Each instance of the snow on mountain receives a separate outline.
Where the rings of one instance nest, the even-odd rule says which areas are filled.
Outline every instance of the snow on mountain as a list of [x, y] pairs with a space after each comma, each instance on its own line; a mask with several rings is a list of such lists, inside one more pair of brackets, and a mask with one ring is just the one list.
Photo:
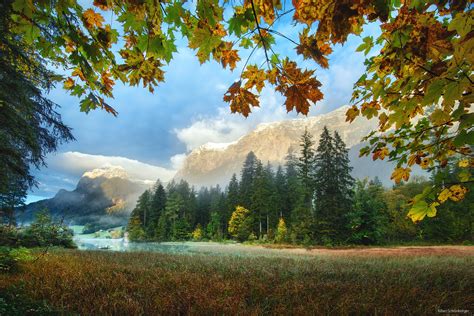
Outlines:
[[361, 139], [371, 131], [377, 129], [377, 120], [368, 120], [360, 117], [350, 124], [346, 120], [345, 113], [349, 107], [345, 106], [326, 114], [310, 117], [260, 124], [256, 129], [232, 143], [224, 144], [210, 144], [204, 145], [190, 152], [187, 156], [181, 168], [175, 176], [175, 180], [184, 179], [196, 186], [226, 185], [233, 173], [239, 174], [244, 160], [249, 151], [253, 151], [262, 162], [271, 164], [275, 166], [284, 164], [288, 151], [299, 151], [300, 138], [306, 128], [313, 136], [317, 145], [319, 137], [325, 125], [332, 131], [338, 131], [344, 141], [350, 150], [351, 162], [354, 168], [353, 175], [362, 178], [366, 176], [373, 177], [378, 175], [387, 186], [390, 182], [389, 176], [392, 164], [385, 162], [372, 162], [370, 158], [358, 158], [358, 151], [361, 146]]

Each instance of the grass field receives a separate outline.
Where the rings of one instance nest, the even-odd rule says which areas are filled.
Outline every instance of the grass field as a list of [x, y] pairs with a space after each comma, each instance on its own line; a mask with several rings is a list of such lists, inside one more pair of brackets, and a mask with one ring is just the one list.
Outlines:
[[340, 253], [335, 255], [328, 253], [306, 255], [296, 254], [292, 257], [285, 257], [184, 254], [172, 254], [145, 252], [122, 253], [118, 252], [63, 250], [54, 250], [36, 261], [25, 264], [21, 272], [16, 274], [0, 274], [0, 292], [7, 293], [21, 289], [19, 298], [39, 302], [54, 310], [89, 315], [225, 314], [255, 315], [260, 314], [329, 314], [333, 315], [356, 314], [436, 314], [439, 309], [474, 310], [474, 258], [472, 254], [456, 253], [441, 255], [437, 252], [418, 252], [416, 256], [399, 253], [380, 256], [369, 251], [357, 250], [357, 255]]

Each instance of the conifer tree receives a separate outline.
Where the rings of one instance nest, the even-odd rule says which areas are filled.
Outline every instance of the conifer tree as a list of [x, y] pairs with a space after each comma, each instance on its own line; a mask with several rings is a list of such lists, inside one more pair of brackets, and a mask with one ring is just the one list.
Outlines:
[[380, 181], [376, 177], [372, 182], [367, 179], [357, 181], [356, 185], [353, 210], [349, 214], [349, 221], [351, 232], [350, 242], [365, 244], [375, 244], [380, 242], [383, 234], [384, 215], [386, 212], [386, 205], [383, 198], [384, 190]]
[[158, 223], [160, 216], [164, 213], [166, 205], [166, 193], [164, 188], [160, 181], [158, 180], [153, 188], [152, 195], [151, 194], [150, 213], [149, 217], [150, 225], [149, 224], [150, 229], [147, 232], [148, 235], [153, 238], [156, 237], [156, 231]]
[[239, 188], [240, 198], [239, 198], [241, 205], [247, 208], [251, 207], [251, 198], [254, 187], [254, 183], [256, 168], [257, 168], [258, 160], [255, 154], [251, 151], [247, 155], [242, 168], [241, 173], [241, 180]]
[[350, 208], [352, 204], [353, 192], [353, 187], [355, 182], [354, 178], [350, 174], [353, 168], [350, 166], [350, 162], [348, 153], [348, 149], [337, 131], [334, 134], [334, 145], [335, 153], [334, 157], [336, 162], [334, 166], [336, 170], [335, 169], [336, 179], [336, 184], [338, 187], [338, 194], [340, 194], [340, 198], [338, 199], [339, 207], [346, 208], [346, 212]]
[[300, 154], [298, 158], [297, 167], [297, 171], [300, 182], [302, 186], [303, 200], [304, 205], [309, 209], [312, 209], [312, 202], [314, 190], [314, 168], [315, 158], [314, 143], [312, 135], [305, 128], [305, 131], [301, 137], [300, 142]]

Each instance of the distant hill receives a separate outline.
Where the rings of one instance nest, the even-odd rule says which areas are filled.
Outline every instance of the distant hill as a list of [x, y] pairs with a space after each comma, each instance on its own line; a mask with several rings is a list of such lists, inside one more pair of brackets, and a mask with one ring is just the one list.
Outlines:
[[55, 218], [62, 219], [68, 224], [80, 225], [91, 224], [95, 226], [104, 228], [122, 225], [126, 224], [130, 213], [134, 207], [139, 195], [151, 186], [151, 185], [140, 181], [134, 181], [130, 179], [126, 171], [121, 167], [114, 166], [92, 170], [83, 174], [76, 187], [73, 191], [60, 190], [53, 198], [38, 201], [27, 205], [19, 210], [18, 220], [20, 224], [29, 222], [34, 218], [34, 214], [46, 207]]
[[252, 131], [235, 142], [224, 144], [207, 143], [188, 154], [182, 167], [175, 176], [176, 180], [183, 179], [196, 186], [208, 186], [217, 184], [226, 185], [233, 173], [239, 174], [244, 160], [249, 151], [253, 151], [263, 163], [269, 163], [274, 166], [283, 165], [289, 150], [298, 153], [300, 138], [306, 128], [312, 134], [317, 145], [324, 126], [328, 127], [332, 131], [338, 131], [350, 151], [351, 164], [353, 168], [353, 176], [357, 178], [373, 177], [378, 176], [386, 186], [392, 185], [390, 177], [394, 165], [386, 161], [374, 161], [369, 157], [359, 158], [359, 149], [363, 146], [360, 140], [371, 131], [377, 129], [377, 120], [368, 120], [360, 118], [350, 124], [346, 120], [345, 113], [348, 107], [342, 107], [334, 111], [326, 114], [300, 119], [295, 119], [262, 124]]

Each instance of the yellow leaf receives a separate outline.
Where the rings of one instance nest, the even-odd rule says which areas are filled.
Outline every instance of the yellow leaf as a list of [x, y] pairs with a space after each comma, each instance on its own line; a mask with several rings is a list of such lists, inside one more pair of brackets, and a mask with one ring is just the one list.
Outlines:
[[440, 205], [438, 202], [434, 202], [430, 204], [427, 214], [428, 217], [432, 217], [436, 216], [437, 211], [436, 207]]
[[401, 168], [396, 168], [393, 172], [391, 176], [391, 179], [395, 181], [398, 185], [401, 181], [401, 180], [408, 181], [410, 175], [411, 169], [412, 168], [403, 168], [399, 167]]
[[101, 14], [94, 12], [95, 11], [91, 9], [87, 9], [83, 14], [83, 19], [84, 17], [85, 23], [87, 28], [96, 27], [102, 27], [102, 23], [104, 22], [104, 19]]
[[384, 147], [377, 150], [373, 153], [373, 160], [379, 159], [384, 160], [384, 159], [389, 153], [389, 151], [387, 147]]
[[359, 110], [356, 106], [352, 106], [351, 108], [347, 110], [346, 115], [346, 122], [353, 122], [355, 118], [359, 115], [360, 111]]
[[65, 80], [64, 85], [64, 89], [68, 90], [72, 88], [73, 86], [74, 88], [75, 83], [73, 79], [69, 77]]
[[468, 189], [460, 185], [454, 185], [449, 188], [450, 192], [451, 190], [451, 195], [448, 197], [453, 201], [458, 202], [464, 199], [465, 194], [468, 192]]
[[458, 164], [459, 166], [460, 167], [465, 168], [469, 166], [469, 160], [467, 159], [462, 159], [464, 160], [460, 160]]
[[452, 193], [451, 192], [447, 187], [446, 189], [442, 190], [438, 196], [438, 200], [442, 203], [446, 202], [446, 200], [450, 197]]

